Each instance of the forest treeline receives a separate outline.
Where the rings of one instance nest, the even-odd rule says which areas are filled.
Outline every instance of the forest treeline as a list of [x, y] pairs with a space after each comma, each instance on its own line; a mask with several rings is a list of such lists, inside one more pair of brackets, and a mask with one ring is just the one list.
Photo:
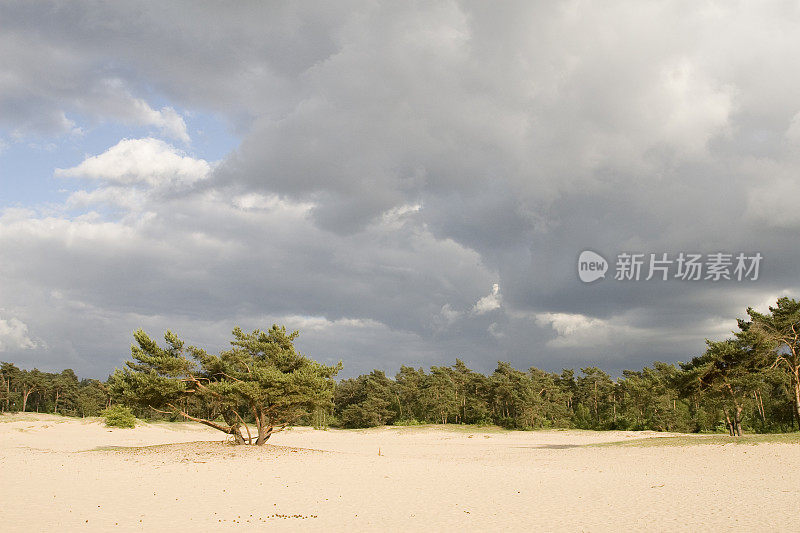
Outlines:
[[12, 363], [2, 362], [0, 366], [0, 412], [9, 412], [26, 411], [61, 414], [71, 416], [97, 416], [102, 410], [111, 405], [112, 399], [106, 383], [95, 379], [86, 379], [80, 380], [72, 369], [66, 369], [59, 373], [42, 372], [37, 369], [29, 370], [22, 370]]
[[[595, 366], [553, 373], [532, 367], [522, 371], [503, 361], [489, 376], [472, 370], [458, 358], [452, 366], [433, 366], [428, 371], [403, 365], [393, 379], [380, 370], [338, 382], [332, 393], [332, 403], [307, 413], [300, 423], [357, 428], [383, 425], [440, 424], [493, 424], [512, 429], [561, 428], [644, 430], [691, 432], [726, 431], [734, 436], [746, 432], [787, 432], [800, 426], [800, 302], [783, 297], [764, 315], [750, 308], [731, 339], [708, 342], [705, 352], [682, 364], [656, 363], [641, 370], [626, 370], [616, 379]], [[93, 416], [112, 403], [124, 403], [107, 381], [79, 380], [72, 370], [54, 373], [20, 369], [8, 362], [0, 365], [0, 411], [35, 411], [77, 416]], [[193, 416], [215, 417], [214, 411], [199, 412], [200, 407], [187, 400], [179, 409]], [[138, 406], [137, 416], [160, 416]], [[241, 415], [245, 420], [249, 414], [242, 409]]]

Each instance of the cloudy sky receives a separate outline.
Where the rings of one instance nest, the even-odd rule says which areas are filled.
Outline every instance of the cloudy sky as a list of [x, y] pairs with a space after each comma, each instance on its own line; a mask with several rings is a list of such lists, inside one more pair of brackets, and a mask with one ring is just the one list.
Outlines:
[[[81, 376], [104, 377], [129, 356], [133, 330], [140, 327], [157, 337], [170, 328], [190, 343], [215, 350], [224, 348], [235, 325], [252, 330], [278, 323], [301, 331], [298, 348], [322, 362], [344, 361], [344, 377], [380, 368], [393, 375], [401, 364], [429, 367], [462, 359], [478, 371], [491, 372], [499, 359], [553, 371], [592, 364], [613, 372], [661, 361], [686, 360], [703, 350], [704, 339], [725, 337], [748, 305], [764, 308], [782, 294], [798, 296], [800, 209], [800, 9], [796, 2], [445, 2], [423, 3], [360, 1], [329, 3], [4, 2], [0, 3], [0, 359], [46, 370], [75, 369]], [[617, 255], [624, 252], [666, 254], [762, 253], [758, 279], [708, 281], [653, 278], [614, 280]], [[610, 262], [606, 278], [585, 284], [578, 277], [577, 258], [584, 249], [596, 251]]]

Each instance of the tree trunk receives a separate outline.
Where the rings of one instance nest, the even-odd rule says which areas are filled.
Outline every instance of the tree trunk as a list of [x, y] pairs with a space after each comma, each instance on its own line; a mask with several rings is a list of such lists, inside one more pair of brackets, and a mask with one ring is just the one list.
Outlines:
[[23, 391], [23, 399], [22, 412], [26, 412], [26, 407], [29, 395], [33, 392], [33, 389], [32, 389], [28, 391], [27, 392]]
[[790, 412], [791, 410], [793, 416], [793, 420], [797, 423], [798, 429], [800, 432], [800, 412], [795, 408], [795, 404], [793, 400], [791, 405], [790, 408]]
[[727, 410], [728, 409], [723, 409], [723, 412], [725, 416], [726, 421], [730, 436], [734, 436], [734, 425], [731, 419]]
[[235, 416], [231, 415], [232, 414], [226, 411], [222, 415], [224, 420], [229, 427], [228, 433], [233, 435], [235, 444], [240, 445], [247, 444], [241, 432], [241, 427], [237, 420]]
[[231, 433], [234, 437], [234, 441], [236, 445], [242, 445], [246, 444], [245, 440], [242, 435], [241, 432], [240, 428], [237, 424], [237, 426], [233, 426], [231, 429]]
[[258, 436], [256, 441], [256, 445], [260, 446], [265, 444], [270, 437], [273, 431], [273, 426], [270, 424], [263, 424], [259, 427]]
[[730, 383], [725, 383], [726, 389], [729, 394], [733, 407], [732, 411], [734, 416], [731, 424], [731, 436], [741, 436], [741, 417], [742, 407], [736, 396]]
[[794, 387], [794, 413], [798, 423], [798, 429], [800, 429], [800, 369], [796, 368], [792, 376], [792, 379]]
[[612, 394], [613, 406], [613, 421], [616, 428], [617, 419], [616, 400], [616, 396]]
[[767, 422], [766, 420], [766, 416], [763, 402], [763, 398], [762, 394], [758, 391], [753, 394], [755, 394], [757, 402], [757, 408], [761, 419], [764, 426], [766, 427]]
[[399, 414], [399, 419], [402, 420], [403, 418], [403, 414], [402, 403], [401, 403], [399, 395], [396, 394], [397, 404], [398, 402]]
[[736, 434], [736, 436], [741, 436], [742, 434], [741, 416], [742, 408], [741, 406], [737, 405], [735, 411]]

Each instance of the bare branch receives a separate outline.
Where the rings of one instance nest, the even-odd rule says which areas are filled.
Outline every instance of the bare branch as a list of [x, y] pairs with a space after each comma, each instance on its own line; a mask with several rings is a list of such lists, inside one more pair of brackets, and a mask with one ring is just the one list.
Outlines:
[[185, 418], [208, 426], [223, 432], [227, 434], [232, 434], [234, 428], [230, 426], [223, 426], [214, 422], [204, 419], [192, 416], [187, 413], [181, 409], [177, 407], [172, 404], [167, 404], [178, 414], [179, 414]]

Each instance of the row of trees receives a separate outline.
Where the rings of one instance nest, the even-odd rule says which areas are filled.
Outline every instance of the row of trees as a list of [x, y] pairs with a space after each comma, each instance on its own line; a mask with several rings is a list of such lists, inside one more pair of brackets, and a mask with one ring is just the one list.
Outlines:
[[0, 412], [12, 411], [31, 411], [62, 414], [72, 416], [96, 416], [111, 403], [111, 397], [106, 383], [93, 379], [79, 380], [73, 370], [67, 369], [59, 373], [42, 372], [36, 369], [30, 370], [21, 370], [12, 363], [4, 362], [0, 365]]
[[596, 367], [582, 368], [579, 374], [570, 369], [558, 374], [531, 368], [527, 371], [518, 370], [503, 362], [488, 376], [469, 370], [460, 359], [452, 367], [434, 367], [427, 373], [422, 369], [403, 367], [393, 380], [380, 371], [341, 381], [334, 394], [334, 419], [344, 427], [367, 427], [388, 424], [446, 423], [495, 424], [514, 429], [561, 428], [641, 430], [701, 432], [725, 429], [734, 434], [741, 434], [742, 429], [759, 432], [789, 432], [794, 426], [790, 381], [785, 374], [776, 369], [768, 369], [748, 376], [733, 385], [733, 396], [727, 386], [732, 380], [709, 360], [718, 348], [715, 343], [709, 353], [691, 364], [675, 365], [657, 362], [641, 371], [627, 370], [616, 380]]
[[[789, 431], [800, 424], [800, 302], [783, 297], [765, 315], [750, 308], [731, 339], [707, 342], [706, 352], [683, 364], [656, 363], [639, 371], [625, 370], [617, 380], [595, 366], [553, 374], [533, 367], [523, 372], [502, 361], [490, 376], [475, 372], [458, 359], [451, 367], [431, 367], [429, 372], [404, 365], [392, 380], [381, 370], [335, 383], [334, 377], [342, 366], [324, 366], [298, 353], [292, 344], [297, 335], [275, 325], [268, 331], [243, 332], [236, 327], [230, 349], [214, 355], [195, 347], [188, 347], [171, 331], [166, 334], [163, 348], [142, 331], [136, 331], [131, 360], [104, 383], [94, 380], [79, 380], [70, 369], [58, 374], [21, 370], [6, 362], [0, 369], [0, 410], [34, 410], [84, 416], [96, 414], [113, 401], [134, 407], [140, 416], [162, 416], [193, 420], [227, 433], [235, 443], [264, 444], [272, 433], [297, 422], [358, 427], [417, 423], [494, 424], [517, 429], [556, 427], [592, 429], [644, 429], [694, 432], [727, 429], [728, 433]], [[249, 425], [255, 424], [257, 434], [251, 435]]]
[[584, 367], [578, 375], [573, 370], [551, 373], [532, 367], [525, 373], [501, 361], [490, 376], [471, 371], [460, 359], [452, 367], [432, 367], [429, 372], [404, 366], [392, 381], [380, 370], [338, 383], [334, 397], [335, 415], [344, 427], [366, 427], [384, 424], [433, 423], [492, 423], [511, 428], [572, 427], [590, 429], [649, 429], [663, 431], [711, 431], [724, 428], [732, 435], [741, 435], [743, 430], [762, 432], [786, 431], [800, 425], [800, 302], [782, 297], [765, 315], [748, 308], [748, 318], [738, 321], [739, 330], [732, 338], [717, 342], [709, 341], [703, 354], [678, 365], [657, 362], [641, 371], [627, 370], [616, 380], [597, 367]]

